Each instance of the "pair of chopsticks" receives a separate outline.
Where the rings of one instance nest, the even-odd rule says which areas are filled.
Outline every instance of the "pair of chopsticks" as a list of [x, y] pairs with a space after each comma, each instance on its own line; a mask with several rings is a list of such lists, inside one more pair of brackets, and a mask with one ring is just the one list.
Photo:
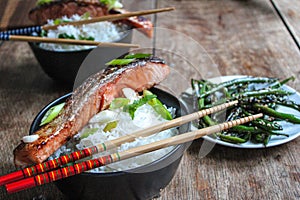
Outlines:
[[112, 149], [126, 142], [130, 142], [139, 137], [145, 137], [158, 132], [169, 129], [173, 127], [180, 126], [188, 122], [198, 119], [202, 117], [222, 110], [226, 108], [234, 105], [238, 103], [238, 101], [233, 101], [228, 103], [222, 104], [214, 107], [189, 114], [172, 120], [135, 132], [116, 139], [112, 140], [78, 151], [73, 152], [69, 155], [62, 156], [56, 159], [47, 161], [41, 164], [31, 167], [26, 168], [0, 177], [0, 186], [15, 181], [28, 177], [51, 170], [64, 165], [71, 162], [74, 162], [97, 153]]
[[146, 153], [162, 148], [184, 143], [201, 137], [227, 129], [240, 124], [246, 123], [262, 116], [261, 114], [250, 116], [236, 120], [227, 122], [191, 132], [182, 134], [166, 139], [145, 145], [133, 148], [125, 151], [119, 152], [98, 158], [85, 161], [75, 164], [74, 165], [53, 170], [66, 164], [92, 155], [99, 152], [114, 148], [125, 142], [129, 142], [134, 140], [137, 137], [147, 136], [154, 133], [174, 127], [182, 125], [186, 123], [210, 114], [224, 109], [228, 107], [236, 105], [239, 101], [234, 101], [217, 106], [190, 114], [149, 128], [144, 130], [138, 131], [132, 134], [88, 148], [74, 152], [69, 155], [62, 156], [56, 159], [52, 160], [5, 175], [0, 177], [0, 185], [5, 185], [8, 193], [18, 192], [19, 191], [41, 185], [81, 173], [98, 167]]
[[176, 9], [173, 7], [163, 8], [157, 9], [147, 10], [117, 14], [109, 15], [78, 21], [68, 22], [57, 25], [47, 26], [49, 25], [39, 26], [25, 27], [25, 28], [9, 30], [4, 32], [0, 32], [0, 40], [22, 41], [31, 42], [55, 43], [65, 44], [84, 45], [100, 46], [107, 47], [128, 47], [137, 48], [140, 46], [135, 44], [117, 43], [108, 43], [92, 41], [83, 40], [65, 39], [50, 38], [46, 38], [31, 36], [22, 36], [27, 35], [33, 32], [40, 32], [43, 30], [51, 30], [55, 29], [59, 26], [70, 25], [78, 26], [79, 25], [87, 24], [104, 21], [113, 21], [123, 19], [130, 17], [137, 16], [152, 14], [163, 12], [171, 11]]

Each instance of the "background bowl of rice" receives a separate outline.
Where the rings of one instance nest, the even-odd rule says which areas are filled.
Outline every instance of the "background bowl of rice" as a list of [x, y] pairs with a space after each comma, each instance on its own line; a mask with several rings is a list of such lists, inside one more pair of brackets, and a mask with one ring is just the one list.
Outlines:
[[[126, 200], [131, 199], [151, 199], [159, 196], [161, 190], [167, 186], [174, 176], [179, 165], [183, 154], [185, 150], [191, 143], [185, 143], [185, 144], [174, 146], [174, 148], [166, 154], [154, 161], [138, 167], [124, 171], [104, 172], [95, 173], [87, 172], [55, 182], [56, 186], [70, 199], [122, 199]], [[186, 106], [174, 96], [162, 90], [155, 88], [150, 89], [166, 106], [176, 108], [176, 117], [187, 114]], [[42, 109], [36, 117], [33, 122], [30, 129], [30, 135], [39, 128], [40, 121], [49, 108], [65, 101], [71, 94], [68, 94], [55, 100]], [[178, 128], [180, 134], [189, 131], [190, 124], [186, 124]]]
[[[54, 80], [64, 83], [73, 84], [79, 68], [84, 60], [91, 51], [96, 48], [95, 46], [69, 45], [42, 43], [30, 43], [29, 44], [37, 60], [45, 73]], [[91, 39], [91, 34], [94, 41], [106, 42], [110, 42], [131, 43], [132, 38], [132, 34], [125, 25], [119, 25], [117, 26], [110, 22], [100, 22], [96, 23], [83, 25], [79, 30], [73, 26], [60, 26], [56, 31], [49, 31], [47, 37], [56, 38], [61, 34], [66, 34], [70, 36], [73, 36], [78, 39], [84, 36], [84, 39]], [[97, 47], [99, 59], [107, 60], [109, 58], [114, 58], [124, 54], [129, 51], [129, 48], [105, 47]]]

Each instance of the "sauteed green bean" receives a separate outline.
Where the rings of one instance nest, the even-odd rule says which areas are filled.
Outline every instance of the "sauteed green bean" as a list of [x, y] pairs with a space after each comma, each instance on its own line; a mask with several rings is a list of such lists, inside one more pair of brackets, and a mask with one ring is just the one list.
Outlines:
[[239, 144], [249, 141], [256, 143], [260, 143], [267, 145], [272, 135], [280, 135], [288, 137], [288, 134], [284, 133], [283, 127], [279, 123], [283, 121], [296, 124], [300, 124], [300, 118], [292, 114], [278, 111], [278, 106], [287, 107], [300, 111], [300, 105], [290, 100], [288, 97], [294, 93], [289, 91], [281, 87], [289, 81], [294, 80], [294, 76], [281, 81], [275, 78], [257, 77], [245, 77], [243, 78], [238, 78], [217, 84], [215, 84], [207, 80], [198, 80], [192, 79], [191, 84], [194, 91], [197, 97], [197, 105], [199, 110], [211, 107], [232, 100], [239, 100], [238, 106], [230, 108], [227, 112], [213, 114], [200, 119], [197, 124], [198, 128], [201, 128], [209, 126], [225, 121], [233, 120], [254, 114], [260, 112], [264, 113], [264, 118], [253, 121], [247, 124], [234, 127], [221, 133], [215, 134], [215, 137], [227, 142]]

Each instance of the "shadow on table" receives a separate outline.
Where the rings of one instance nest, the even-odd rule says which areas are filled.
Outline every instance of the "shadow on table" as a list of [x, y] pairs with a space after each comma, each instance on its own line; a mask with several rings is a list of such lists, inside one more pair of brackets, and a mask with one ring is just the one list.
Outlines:
[[[226, 160], [227, 161], [234, 161], [238, 162], [243, 161], [248, 161], [255, 160], [263, 158], [272, 158], [278, 161], [288, 153], [289, 143], [283, 144], [278, 146], [265, 148], [255, 149], [248, 149], [236, 148], [228, 147], [216, 144], [212, 149], [206, 156], [207, 157], [199, 158], [200, 159], [216, 159], [220, 161]], [[199, 151], [204, 141], [203, 139], [198, 139], [193, 142], [187, 151], [190, 154], [195, 155], [199, 157]], [[296, 142], [298, 141], [292, 141], [290, 143]]]

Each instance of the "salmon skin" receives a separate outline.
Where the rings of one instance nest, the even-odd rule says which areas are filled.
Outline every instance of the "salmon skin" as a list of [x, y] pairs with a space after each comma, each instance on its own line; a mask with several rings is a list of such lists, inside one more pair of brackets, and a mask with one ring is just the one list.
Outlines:
[[105, 109], [107, 109], [112, 100], [117, 97], [123, 96], [122, 89], [128, 87], [133, 89], [138, 92], [148, 89], [164, 80], [169, 73], [170, 70], [163, 60], [155, 57], [144, 59], [138, 59], [128, 65], [122, 66], [109, 66], [104, 71], [91, 76], [80, 86], [74, 91], [72, 95], [67, 101], [59, 115], [50, 123], [42, 127], [33, 134], [39, 135], [38, 139], [31, 143], [27, 143], [21, 142], [14, 151], [14, 161], [16, 166], [21, 167], [25, 167], [29, 165], [40, 163], [44, 161], [59, 148], [74, 136], [81, 129], [86, 125], [92, 116]]
[[[109, 10], [107, 6], [103, 4], [98, 1], [69, 0], [63, 0], [59, 1], [53, 1], [36, 7], [29, 11], [29, 19], [37, 25], [42, 25], [46, 24], [48, 19], [55, 19], [60, 18], [64, 16], [70, 17], [75, 14], [82, 15], [88, 12], [91, 17], [98, 17], [106, 15], [114, 14], [118, 14], [127, 12], [129, 12], [123, 9], [113, 9]], [[118, 21], [126, 24], [133, 28], [138, 28], [142, 32], [149, 37], [152, 37], [153, 31], [153, 26], [152, 22], [148, 19], [144, 17], [140, 16], [136, 16], [123, 20], [118, 20]]]

